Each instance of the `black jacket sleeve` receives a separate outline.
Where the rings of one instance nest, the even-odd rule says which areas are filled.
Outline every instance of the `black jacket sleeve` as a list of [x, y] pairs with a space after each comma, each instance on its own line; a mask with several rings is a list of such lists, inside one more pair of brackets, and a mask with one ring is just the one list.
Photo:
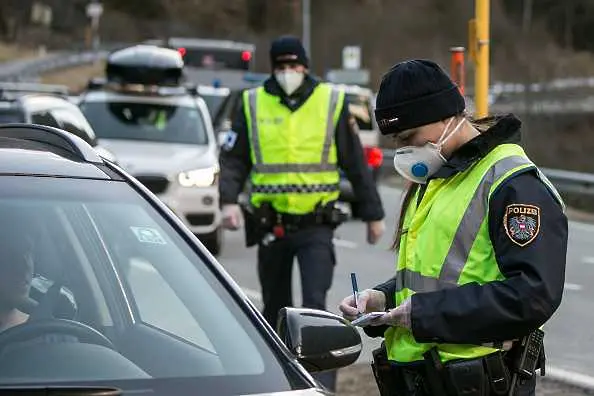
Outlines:
[[352, 127], [349, 121], [350, 115], [348, 108], [348, 104], [345, 98], [343, 107], [337, 125], [335, 133], [335, 140], [337, 148], [338, 165], [344, 172], [351, 184], [356, 198], [359, 205], [359, 213], [362, 220], [366, 222], [380, 220], [384, 219], [384, 211], [377, 187], [370, 170], [366, 162], [361, 143], [356, 129]]
[[246, 181], [251, 171], [252, 163], [250, 153], [250, 144], [248, 135], [248, 131], [244, 109], [242, 104], [234, 116], [230, 138], [221, 148], [219, 159], [220, 165], [220, 172], [219, 191], [221, 204], [233, 204], [237, 203], [238, 197], [243, 190]]
[[[567, 219], [555, 198], [533, 172], [527, 172], [516, 176], [504, 183], [492, 196], [489, 207], [489, 232], [499, 269], [505, 279], [481, 285], [474, 283], [455, 288], [426, 293], [418, 293], [412, 296], [412, 332], [417, 342], [428, 342], [476, 344], [516, 339], [522, 337], [545, 323], [557, 309], [561, 302], [564, 284], [566, 260], [568, 228]], [[530, 205], [540, 208], [540, 224], [535, 238], [523, 247], [507, 233], [504, 224], [506, 211], [510, 205]]]

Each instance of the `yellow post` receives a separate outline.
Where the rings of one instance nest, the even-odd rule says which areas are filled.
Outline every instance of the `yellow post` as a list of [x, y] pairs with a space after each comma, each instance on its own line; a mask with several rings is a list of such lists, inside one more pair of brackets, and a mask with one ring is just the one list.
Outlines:
[[475, 76], [475, 94], [476, 118], [486, 117], [489, 113], [488, 108], [489, 78], [489, 34], [490, 28], [489, 23], [490, 15], [490, 0], [476, 0], [475, 7], [475, 23], [476, 39], [474, 48], [476, 52], [475, 57], [476, 61]]

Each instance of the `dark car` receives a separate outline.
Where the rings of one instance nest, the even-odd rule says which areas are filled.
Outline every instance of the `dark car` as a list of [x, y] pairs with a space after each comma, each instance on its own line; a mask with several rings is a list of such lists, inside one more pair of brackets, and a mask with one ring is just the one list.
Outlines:
[[327, 312], [297, 308], [285, 308], [281, 312], [277, 335], [222, 267], [182, 222], [150, 191], [116, 165], [103, 159], [83, 140], [56, 128], [25, 124], [7, 124], [0, 126], [0, 302], [11, 313], [10, 320], [3, 317], [0, 335], [0, 392], [44, 392], [69, 386], [68, 394], [87, 395], [237, 395], [278, 393], [314, 395], [324, 391], [308, 372], [337, 368], [353, 363], [361, 353], [361, 339], [357, 330], [342, 318]]

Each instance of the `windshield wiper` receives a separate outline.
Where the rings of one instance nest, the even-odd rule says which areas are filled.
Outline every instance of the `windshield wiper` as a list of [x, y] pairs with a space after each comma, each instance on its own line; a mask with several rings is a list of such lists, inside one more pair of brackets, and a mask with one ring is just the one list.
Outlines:
[[119, 396], [123, 395], [122, 390], [111, 387], [88, 387], [74, 386], [70, 387], [66, 386], [20, 386], [0, 386], [0, 395], [54, 396]]

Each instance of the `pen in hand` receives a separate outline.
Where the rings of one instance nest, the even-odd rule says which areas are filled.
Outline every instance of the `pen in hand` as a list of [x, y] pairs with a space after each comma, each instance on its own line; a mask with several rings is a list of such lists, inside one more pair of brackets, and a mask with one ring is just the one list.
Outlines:
[[356, 275], [353, 271], [353, 273], [351, 273], [351, 281], [353, 290], [353, 294], [355, 302], [355, 307], [356, 307], [359, 314], [361, 314], [358, 304], [358, 289], [356, 277]]

